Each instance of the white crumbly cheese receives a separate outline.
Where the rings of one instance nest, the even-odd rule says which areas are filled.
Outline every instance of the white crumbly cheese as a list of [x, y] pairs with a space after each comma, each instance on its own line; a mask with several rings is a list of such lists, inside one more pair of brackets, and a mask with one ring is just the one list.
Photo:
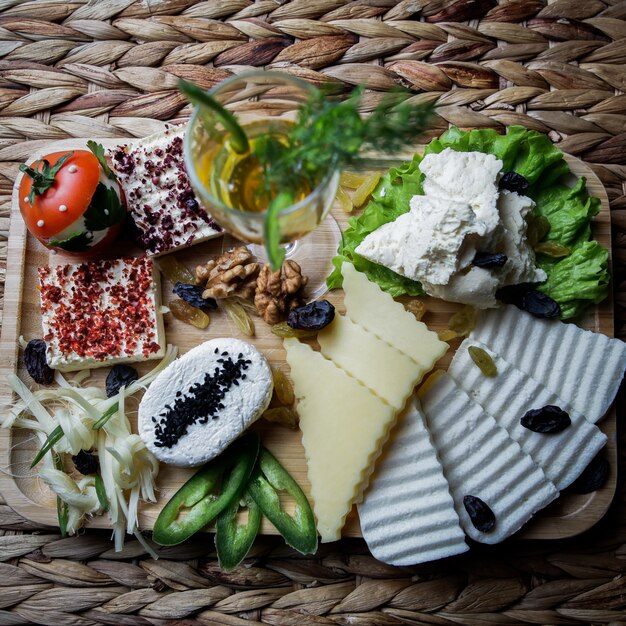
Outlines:
[[[189, 467], [199, 465], [217, 456], [265, 411], [271, 399], [273, 386], [271, 370], [264, 356], [253, 346], [246, 342], [230, 338], [220, 338], [208, 341], [194, 348], [162, 371], [148, 389], [140, 404], [138, 414], [138, 431], [147, 448], [160, 460], [173, 465]], [[187, 420], [186, 431], [175, 442], [167, 441], [162, 429], [173, 429], [181, 415], [194, 415], [191, 399], [196, 395], [192, 391], [193, 385], [203, 385], [204, 389], [223, 390], [216, 410], [206, 416], [210, 402], [203, 395], [197, 411], [205, 411], [204, 416], [195, 413], [201, 419]], [[246, 367], [241, 367], [234, 383], [229, 383], [218, 377], [225, 372], [231, 371], [243, 359]]]
[[144, 257], [85, 262], [80, 264], [48, 265], [38, 268], [43, 335], [47, 345], [46, 357], [50, 367], [62, 371], [71, 371], [163, 357], [166, 343], [160, 301], [159, 275], [151, 259]]
[[112, 167], [125, 193], [129, 211], [136, 227], [136, 241], [151, 255], [162, 254], [221, 235], [222, 231], [196, 199], [185, 169], [182, 145], [186, 126], [177, 126], [128, 145], [120, 146], [110, 152]]
[[[401, 275], [421, 283], [427, 294], [444, 300], [472, 305], [477, 308], [497, 307], [496, 291], [502, 286], [527, 282], [543, 282], [547, 274], [535, 265], [535, 254], [527, 239], [527, 216], [534, 206], [532, 199], [506, 190], [500, 192], [497, 185], [502, 162], [493, 155], [476, 152], [458, 152], [447, 148], [439, 154], [426, 154], [419, 166], [424, 175], [424, 196], [415, 195], [411, 200], [409, 212], [382, 226], [368, 235], [356, 249], [357, 254], [373, 262], [384, 266]], [[480, 268], [471, 264], [478, 251], [504, 254], [508, 257], [504, 267]]]
[[409, 401], [390, 437], [376, 466], [375, 472], [362, 502], [358, 506], [361, 531], [370, 551], [376, 559], [392, 565], [407, 566], [448, 557], [468, 550], [451, 495], [422, 413], [416, 400], [413, 396]]
[[468, 272], [455, 274], [446, 285], [437, 285], [422, 281], [422, 286], [428, 295], [451, 302], [456, 302], [471, 305], [479, 309], [495, 307], [498, 305], [495, 294], [500, 285], [500, 280], [497, 274], [487, 269], [478, 267], [471, 267]]
[[532, 199], [507, 190], [502, 190], [497, 203], [504, 230], [502, 241], [504, 253], [508, 259], [504, 267], [504, 276], [501, 284], [506, 285], [530, 282], [543, 282], [547, 277], [546, 272], [535, 266], [535, 254], [527, 239], [527, 229], [528, 225], [525, 218], [531, 212], [535, 205]]
[[475, 245], [470, 236], [480, 233], [483, 227], [476, 218], [469, 204], [440, 198], [425, 196], [414, 196], [411, 201], [411, 210], [390, 223], [383, 225], [365, 238], [356, 249], [357, 253], [370, 261], [386, 266], [401, 275], [419, 281], [442, 285], [447, 284], [453, 274], [470, 263], [475, 253]]
[[481, 236], [488, 236], [496, 230], [500, 221], [496, 203], [498, 197], [497, 178], [503, 166], [502, 162], [493, 155], [476, 152], [459, 152], [448, 148], [439, 153], [425, 155], [418, 168], [426, 175], [423, 186], [425, 195], [437, 197], [459, 202], [468, 202], [481, 226]]

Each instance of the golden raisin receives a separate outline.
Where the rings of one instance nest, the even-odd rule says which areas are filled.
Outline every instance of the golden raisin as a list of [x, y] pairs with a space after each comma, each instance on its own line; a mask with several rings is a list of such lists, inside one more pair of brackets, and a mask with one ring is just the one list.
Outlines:
[[343, 187], [350, 189], [356, 189], [366, 180], [367, 176], [366, 174], [346, 171], [341, 173], [340, 178], [339, 184]]
[[283, 321], [271, 326], [271, 332], [277, 336], [283, 338], [310, 338], [316, 336], [317, 331], [306, 330], [302, 329], [295, 329], [289, 326], [287, 322]]
[[491, 356], [483, 349], [477, 346], [469, 346], [468, 351], [469, 355], [472, 360], [486, 377], [497, 377], [497, 368]]
[[445, 329], [445, 330], [438, 331], [438, 336], [441, 341], [445, 341], [446, 342], [456, 338], [459, 336], [455, 331], [449, 329]]
[[263, 414], [262, 417], [268, 421], [277, 423], [293, 429], [297, 428], [298, 422], [298, 417], [294, 410], [287, 407], [268, 408]]
[[535, 251], [546, 255], [555, 258], [561, 258], [569, 256], [571, 253], [571, 249], [555, 242], [541, 242], [535, 246]]
[[290, 382], [282, 370], [278, 368], [272, 367], [272, 372], [274, 387], [274, 393], [281, 404], [286, 405], [292, 405], [295, 401], [295, 396], [293, 388]]
[[373, 173], [365, 179], [361, 185], [355, 190], [352, 200], [352, 202], [355, 208], [359, 208], [363, 206], [378, 184], [381, 177], [381, 173]]
[[351, 213], [353, 211], [354, 207], [351, 199], [342, 187], [338, 187], [337, 191], [336, 198], [342, 210], [347, 213]]
[[181, 283], [196, 285], [196, 278], [186, 266], [180, 262], [172, 255], [167, 255], [159, 258], [157, 262], [160, 269], [172, 284]]
[[254, 336], [255, 332], [254, 324], [246, 311], [242, 305], [230, 299], [226, 299], [221, 303], [226, 312], [237, 327], [245, 336]]
[[421, 300], [416, 299], [408, 302], [404, 304], [405, 309], [413, 314], [418, 321], [421, 321], [427, 311], [426, 304]]
[[173, 316], [178, 319], [194, 326], [199, 329], [203, 329], [207, 328], [210, 322], [209, 314], [195, 307], [180, 299], [175, 299], [169, 303], [169, 308]]
[[475, 326], [476, 322], [476, 312], [475, 308], [469, 305], [465, 305], [461, 310], [452, 315], [449, 322], [449, 329], [456, 332], [458, 336], [468, 336]]

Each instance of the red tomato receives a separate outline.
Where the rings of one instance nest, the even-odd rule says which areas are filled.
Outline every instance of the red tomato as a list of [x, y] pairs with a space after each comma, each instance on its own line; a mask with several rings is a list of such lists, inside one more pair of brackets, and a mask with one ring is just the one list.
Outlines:
[[[107, 204], [102, 201], [102, 194], [108, 186], [102, 183], [108, 179], [103, 174], [99, 160], [92, 152], [85, 150], [50, 153], [27, 167], [21, 168], [24, 173], [19, 188], [19, 205], [21, 213], [29, 231], [46, 246], [55, 247], [84, 256], [108, 245], [119, 231], [123, 215], [122, 209], [109, 222]], [[96, 224], [97, 232], [90, 231], [81, 218], [89, 208], [92, 216], [100, 217], [100, 224]], [[120, 187], [115, 182], [107, 181], [122, 204]], [[72, 239], [70, 244], [65, 243], [69, 237], [83, 234], [81, 239]], [[97, 189], [100, 200], [96, 201], [94, 195]], [[107, 230], [104, 239], [97, 235]], [[94, 245], [89, 241], [98, 239], [99, 243]]]

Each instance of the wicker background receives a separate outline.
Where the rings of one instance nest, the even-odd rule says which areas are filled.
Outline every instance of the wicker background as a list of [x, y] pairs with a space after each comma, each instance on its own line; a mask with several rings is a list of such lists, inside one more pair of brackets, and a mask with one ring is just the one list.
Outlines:
[[[614, 227], [614, 279], [617, 335], [626, 338], [626, 94], [626, 2], [617, 0], [510, 0], [496, 4], [495, 0], [293, 0], [90, 0], [0, 0], [0, 256], [5, 260], [11, 187], [19, 164], [43, 142], [71, 137], [140, 137], [162, 128], [167, 120], [185, 118], [190, 112], [175, 86], [181, 76], [208, 87], [236, 72], [259, 66], [280, 68], [317, 83], [332, 82], [346, 88], [365, 83], [372, 106], [388, 88], [400, 83], [438, 106], [435, 134], [451, 123], [464, 127], [503, 127], [514, 122], [546, 133], [565, 150], [588, 161], [608, 189]], [[105, 534], [92, 532], [62, 541], [54, 531], [34, 527], [0, 503], [0, 625], [39, 624], [64, 626], [117, 625], [121, 626], [237, 624], [359, 625], [626, 624], [626, 501], [622, 484], [610, 513], [596, 528], [580, 538], [557, 542], [509, 543], [493, 548], [478, 548], [461, 557], [413, 568], [393, 568], [374, 561], [361, 540], [325, 545], [314, 558], [301, 558], [272, 538], [260, 538], [245, 565], [228, 574], [218, 569], [210, 537], [204, 537], [163, 551], [158, 562], [148, 558], [136, 541], [129, 541], [123, 554], [115, 554]]]

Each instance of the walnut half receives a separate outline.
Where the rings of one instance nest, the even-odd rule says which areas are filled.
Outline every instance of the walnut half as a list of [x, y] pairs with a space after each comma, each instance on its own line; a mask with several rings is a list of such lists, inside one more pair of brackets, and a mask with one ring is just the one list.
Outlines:
[[275, 272], [271, 271], [269, 265], [265, 265], [260, 271], [257, 281], [256, 291], [254, 302], [258, 312], [268, 324], [275, 324], [284, 319], [291, 310], [303, 304], [303, 291], [308, 281], [307, 277], [303, 276], [299, 264], [291, 260], [286, 260], [281, 269]]
[[255, 262], [251, 262], [252, 254], [244, 245], [229, 251], [203, 265], [197, 265], [195, 272], [198, 283], [204, 283], [206, 287], [201, 297], [206, 298], [224, 299], [233, 296], [237, 296], [247, 299], [252, 299], [255, 294], [257, 278], [261, 266]]

